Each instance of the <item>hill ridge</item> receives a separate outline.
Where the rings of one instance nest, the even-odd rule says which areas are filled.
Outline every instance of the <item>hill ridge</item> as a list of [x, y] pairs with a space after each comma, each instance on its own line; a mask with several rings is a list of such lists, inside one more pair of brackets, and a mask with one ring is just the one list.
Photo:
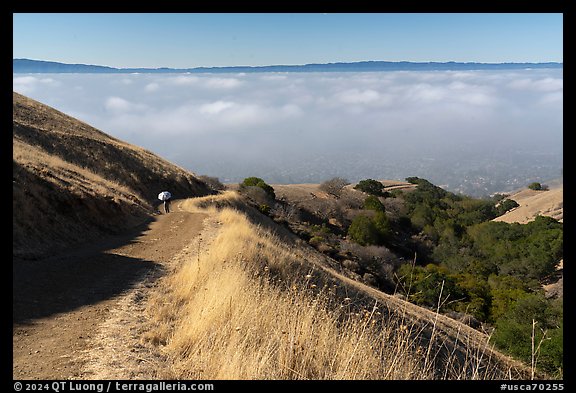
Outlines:
[[191, 73], [214, 72], [337, 72], [356, 71], [354, 72], [417, 70], [477, 70], [500, 69], [549, 68], [563, 68], [563, 63], [554, 62], [536, 63], [492, 63], [470, 62], [421, 62], [399, 61], [379, 61], [371, 60], [367, 61], [347, 62], [314, 63], [294, 65], [224, 66], [180, 68], [161, 67], [157, 68], [118, 68], [106, 66], [86, 64], [72, 64], [49, 61], [26, 59], [13, 59], [13, 73], [134, 73], [182, 73], [187, 72]]
[[37, 256], [55, 249], [60, 249], [93, 236], [115, 233], [149, 218], [156, 210], [156, 194], [168, 188], [176, 198], [210, 194], [210, 189], [193, 174], [142, 148], [126, 143], [50, 107], [17, 93], [13, 93], [13, 253], [19, 256]]

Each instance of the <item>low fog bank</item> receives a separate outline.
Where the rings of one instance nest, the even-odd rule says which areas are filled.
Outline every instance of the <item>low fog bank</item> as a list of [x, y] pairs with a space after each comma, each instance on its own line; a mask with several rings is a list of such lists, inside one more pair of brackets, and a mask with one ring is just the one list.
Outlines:
[[460, 71], [336, 73], [184, 74], [153, 75], [149, 74], [45, 74], [13, 74], [14, 90], [80, 119], [116, 137], [146, 148], [196, 173], [219, 177], [224, 182], [237, 182], [248, 176], [260, 176], [270, 183], [320, 182], [334, 176], [344, 177], [351, 181], [369, 178], [403, 179], [408, 176], [423, 177], [450, 190], [476, 196], [512, 190], [534, 181], [544, 181], [561, 176], [563, 133], [563, 71], [558, 69], [503, 71]]

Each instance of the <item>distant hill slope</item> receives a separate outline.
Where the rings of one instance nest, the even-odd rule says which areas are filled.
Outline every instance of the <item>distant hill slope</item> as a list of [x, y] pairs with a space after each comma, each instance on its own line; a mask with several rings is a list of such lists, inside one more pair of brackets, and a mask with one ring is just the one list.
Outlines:
[[142, 221], [156, 210], [156, 196], [160, 191], [170, 190], [176, 199], [209, 194], [210, 189], [193, 174], [145, 150], [114, 138], [86, 124], [38, 102], [13, 92], [13, 254], [18, 257], [36, 257], [93, 237], [117, 232]]
[[69, 64], [47, 61], [24, 59], [13, 59], [13, 73], [36, 73], [40, 72], [57, 73], [68, 73], [72, 72], [87, 73], [95, 73], [114, 72], [116, 69], [110, 67], [102, 66], [79, 64]]
[[[511, 223], [516, 223], [525, 224], [535, 219], [537, 215], [549, 216], [563, 223], [563, 180], [558, 180], [549, 184], [549, 190], [545, 191], [537, 191], [526, 188], [511, 194], [508, 198], [517, 202], [520, 206], [493, 220]], [[556, 297], [563, 297], [563, 259], [558, 263], [556, 274], [552, 276], [545, 282], [543, 287], [546, 292], [547, 296]]]
[[526, 188], [511, 194], [508, 198], [517, 202], [520, 206], [493, 220], [511, 223], [515, 222], [520, 223], [526, 223], [533, 220], [538, 215], [549, 216], [563, 222], [563, 183], [550, 185], [550, 189], [546, 191], [537, 191]]
[[491, 63], [461, 62], [412, 62], [402, 61], [398, 62], [382, 61], [341, 62], [318, 64], [290, 65], [244, 66], [210, 67], [201, 67], [177, 69], [173, 68], [116, 68], [96, 65], [76, 64], [68, 64], [56, 62], [26, 59], [13, 59], [13, 73], [131, 73], [135, 72], [144, 73], [174, 73], [189, 72], [193, 73], [208, 72], [332, 72], [363, 72], [386, 71], [409, 71], [444, 70], [496, 70], [538, 68], [563, 68], [563, 63], [550, 62], [546, 63]]

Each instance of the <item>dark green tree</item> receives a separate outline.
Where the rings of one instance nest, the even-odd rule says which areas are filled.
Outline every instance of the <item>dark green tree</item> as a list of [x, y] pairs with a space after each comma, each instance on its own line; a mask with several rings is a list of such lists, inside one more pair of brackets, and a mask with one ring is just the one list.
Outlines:
[[258, 187], [262, 189], [273, 199], [275, 199], [275, 192], [272, 186], [268, 185], [263, 179], [256, 177], [249, 177], [244, 179], [242, 183], [240, 185], [240, 190], [244, 187]]
[[362, 180], [355, 185], [353, 188], [371, 195], [380, 196], [387, 196], [383, 191], [384, 186], [381, 182], [371, 179], [365, 179], [367, 180]]
[[519, 205], [516, 201], [509, 199], [503, 199], [496, 207], [496, 209], [498, 216], [502, 215], [511, 210], [519, 206]]
[[491, 339], [496, 346], [521, 359], [530, 364], [533, 355], [532, 346], [533, 341], [538, 352], [533, 354], [538, 358], [538, 368], [545, 371], [558, 378], [562, 376], [563, 364], [563, 314], [561, 304], [547, 298], [541, 293], [531, 293], [519, 298], [505, 315], [496, 321], [496, 328]]
[[364, 246], [373, 244], [377, 244], [379, 240], [379, 233], [378, 229], [375, 224], [371, 218], [362, 214], [355, 217], [352, 222], [348, 230], [348, 236], [355, 242], [359, 244]]
[[548, 190], [548, 186], [542, 184], [538, 182], [533, 182], [528, 185], [528, 188], [532, 190], [540, 191], [544, 191]]
[[440, 306], [440, 310], [445, 311], [451, 308], [454, 303], [450, 301], [465, 298], [465, 294], [457, 284], [454, 276], [450, 275], [448, 270], [441, 266], [430, 264], [424, 266], [413, 266], [409, 264], [403, 264], [398, 271], [398, 276], [400, 280], [400, 286], [405, 295], [414, 303], [425, 306], [435, 308]]
[[385, 211], [385, 207], [376, 195], [370, 195], [364, 200], [363, 209], [367, 210], [371, 210], [379, 212], [383, 212]]
[[392, 230], [391, 229], [391, 225], [390, 221], [384, 211], [377, 211], [375, 215], [372, 217], [372, 221], [378, 233], [378, 237], [377, 244], [382, 245], [391, 237]]

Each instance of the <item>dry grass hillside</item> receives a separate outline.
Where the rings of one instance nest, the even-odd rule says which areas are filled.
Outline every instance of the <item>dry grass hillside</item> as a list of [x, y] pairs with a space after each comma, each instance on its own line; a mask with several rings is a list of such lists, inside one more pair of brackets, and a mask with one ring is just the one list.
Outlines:
[[118, 140], [86, 124], [47, 106], [19, 94], [13, 92], [13, 254], [18, 257], [37, 257], [81, 241], [85, 241], [98, 236], [116, 232], [141, 222], [155, 210], [156, 195], [167, 188], [177, 198], [209, 194], [209, 189], [191, 173], [143, 149]]
[[538, 191], [525, 188], [511, 194], [507, 197], [515, 201], [520, 205], [518, 207], [493, 220], [511, 223], [515, 222], [523, 224], [533, 220], [538, 215], [549, 216], [563, 222], [563, 182], [551, 184], [549, 190]]
[[377, 290], [345, 276], [334, 262], [246, 204], [236, 192], [230, 191], [221, 195], [184, 201], [183, 209], [210, 213], [214, 234], [205, 233], [191, 244], [189, 250], [161, 282], [148, 304], [148, 317], [152, 325], [145, 338], [158, 347], [168, 361], [159, 374], [159, 378], [202, 379], [489, 379], [528, 378], [529, 369], [494, 350], [488, 343], [488, 336], [456, 321]]

